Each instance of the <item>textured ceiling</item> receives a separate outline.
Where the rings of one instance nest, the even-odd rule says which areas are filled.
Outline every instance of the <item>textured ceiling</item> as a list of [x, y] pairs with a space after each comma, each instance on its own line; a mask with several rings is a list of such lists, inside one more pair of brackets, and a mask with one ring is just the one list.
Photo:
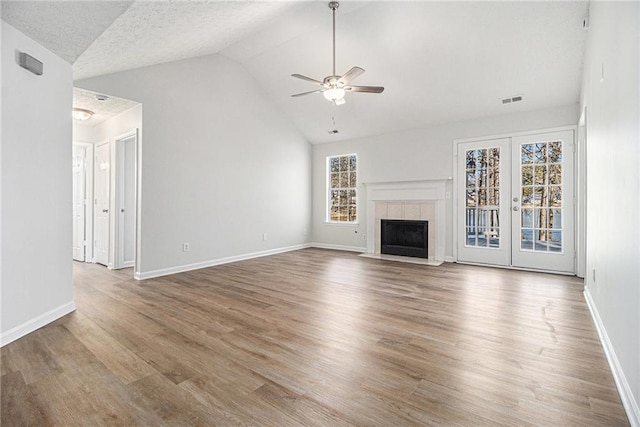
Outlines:
[[[354, 138], [514, 112], [527, 111], [578, 103], [586, 33], [581, 24], [588, 11], [588, 2], [398, 2], [390, 1], [368, 2], [342, 1], [337, 13], [337, 71], [339, 75], [356, 64], [367, 70], [353, 84], [386, 86], [381, 95], [348, 93], [346, 105], [336, 107], [317, 94], [291, 99], [290, 94], [314, 89], [312, 84], [289, 77], [294, 72], [321, 79], [331, 73], [331, 13], [325, 1], [135, 1], [122, 13], [127, 4], [95, 1], [69, 2], [26, 1], [2, 3], [3, 19], [65, 58], [74, 58], [74, 76], [75, 80], [196, 56], [218, 53], [240, 62], [295, 125], [314, 143]], [[523, 94], [524, 102], [502, 106], [500, 98]], [[328, 135], [335, 119], [339, 135]]]
[[94, 126], [99, 124], [108, 119], [132, 108], [140, 103], [133, 101], [111, 96], [107, 96], [107, 99], [101, 101], [97, 99], [97, 95], [105, 96], [102, 94], [98, 94], [94, 92], [78, 88], [74, 88], [73, 101], [73, 107], [89, 110], [95, 113], [89, 120], [77, 122], [86, 126]]
[[67, 61], [73, 63], [112, 23], [119, 16], [131, 5], [132, 1], [111, 1], [107, 2], [93, 1], [12, 1], [2, 0], [0, 12], [3, 20], [9, 23]]
[[240, 40], [265, 26], [275, 17], [296, 5], [290, 2], [204, 1], [137, 1], [110, 26], [74, 63], [74, 79], [78, 80], [103, 74], [216, 53], [232, 43]]

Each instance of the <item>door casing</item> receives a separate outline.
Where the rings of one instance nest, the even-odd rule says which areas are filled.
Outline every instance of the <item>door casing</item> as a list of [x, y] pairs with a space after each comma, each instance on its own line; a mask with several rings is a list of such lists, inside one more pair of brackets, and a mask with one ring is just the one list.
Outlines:
[[114, 138], [116, 154], [114, 181], [114, 231], [112, 235], [114, 243], [113, 248], [114, 269], [131, 267], [135, 265], [137, 225], [137, 183], [138, 133], [135, 129]]

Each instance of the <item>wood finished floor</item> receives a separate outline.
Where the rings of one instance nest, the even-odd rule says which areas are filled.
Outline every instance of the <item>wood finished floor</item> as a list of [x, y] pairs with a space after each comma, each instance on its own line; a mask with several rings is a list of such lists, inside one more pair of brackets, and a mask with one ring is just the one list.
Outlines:
[[1, 349], [1, 424], [8, 426], [35, 425], [264, 425], [277, 426], [302, 425], [340, 426], [344, 425], [587, 426], [629, 425], [582, 293], [582, 281], [571, 277], [450, 264], [434, 267], [362, 258], [350, 253], [316, 249], [307, 249], [139, 282], [131, 278], [131, 270], [115, 272], [96, 265], [75, 263], [74, 274], [77, 311]]

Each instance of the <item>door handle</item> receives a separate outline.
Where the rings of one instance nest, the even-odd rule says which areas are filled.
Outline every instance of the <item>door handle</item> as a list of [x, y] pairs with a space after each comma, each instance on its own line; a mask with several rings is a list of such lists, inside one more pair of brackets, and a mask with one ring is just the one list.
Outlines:
[[104, 213], [108, 213], [108, 209], [103, 209], [102, 212]]

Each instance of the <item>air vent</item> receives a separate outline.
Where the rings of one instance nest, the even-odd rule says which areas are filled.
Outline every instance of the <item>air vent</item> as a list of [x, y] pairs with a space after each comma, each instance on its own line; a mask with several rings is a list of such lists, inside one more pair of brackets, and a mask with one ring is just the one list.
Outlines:
[[516, 96], [504, 98], [501, 100], [502, 104], [508, 104], [522, 101], [523, 100], [523, 96], [521, 95], [516, 95]]
[[334, 130], [329, 130], [328, 133], [331, 134], [337, 134], [340, 132], [336, 129], [332, 129]]

